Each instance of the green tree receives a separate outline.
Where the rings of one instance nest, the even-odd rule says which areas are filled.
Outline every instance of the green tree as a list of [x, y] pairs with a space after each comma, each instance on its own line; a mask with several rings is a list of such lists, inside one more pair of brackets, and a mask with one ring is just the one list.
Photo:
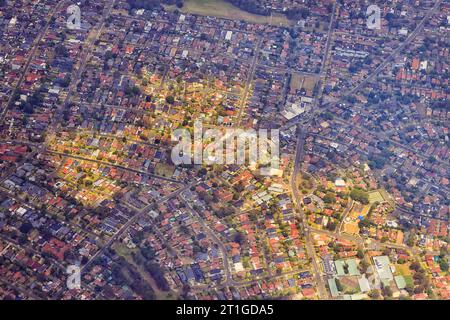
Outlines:
[[166, 102], [173, 105], [175, 101], [174, 97], [171, 95], [166, 97]]
[[447, 261], [445, 260], [447, 259], [441, 259], [439, 264], [442, 271], [447, 272], [449, 269], [449, 265]]
[[336, 202], [336, 198], [335, 194], [332, 193], [328, 193], [324, 196], [323, 201], [326, 203], [334, 203]]
[[353, 189], [350, 194], [350, 197], [355, 200], [364, 204], [368, 204], [369, 202], [369, 196], [367, 192], [363, 190], [359, 189]]
[[357, 251], [357, 256], [359, 259], [363, 259], [364, 258], [364, 254], [363, 250], [359, 248]]
[[342, 284], [338, 278], [335, 279], [336, 286], [338, 290], [338, 291], [342, 292], [344, 289], [343, 285]]

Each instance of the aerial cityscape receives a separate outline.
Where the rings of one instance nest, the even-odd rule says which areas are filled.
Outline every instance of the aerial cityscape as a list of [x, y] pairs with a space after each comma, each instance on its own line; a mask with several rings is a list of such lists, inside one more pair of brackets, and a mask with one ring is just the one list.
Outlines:
[[450, 138], [450, 0], [0, 0], [0, 300], [450, 300]]

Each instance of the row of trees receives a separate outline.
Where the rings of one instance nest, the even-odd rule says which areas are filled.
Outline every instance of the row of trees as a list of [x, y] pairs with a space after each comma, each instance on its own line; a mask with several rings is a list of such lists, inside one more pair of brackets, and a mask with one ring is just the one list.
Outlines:
[[147, 300], [151, 300], [155, 299], [155, 292], [151, 287], [142, 277], [135, 267], [129, 263], [121, 256], [115, 264], [114, 262], [111, 271], [112, 277], [117, 284], [122, 285], [129, 285], [132, 290]]
[[130, 9], [142, 9], [151, 10], [155, 9], [160, 8], [161, 2], [161, 0], [127, 0], [127, 2], [130, 6]]
[[166, 291], [166, 292], [170, 290], [169, 285], [167, 281], [164, 276], [164, 270], [160, 267], [158, 263], [155, 262], [155, 251], [151, 246], [145, 245], [141, 247], [139, 252], [133, 254], [132, 257], [135, 262], [143, 267], [151, 276], [155, 282], [159, 290]]
[[225, 0], [237, 7], [241, 9], [250, 13], [257, 14], [265, 16], [269, 16], [271, 12], [271, 11], [263, 6], [256, 0]]
[[[239, 8], [250, 13], [266, 16], [269, 16], [273, 11], [265, 5], [264, 1], [258, 0], [225, 0]], [[286, 11], [286, 15], [288, 19], [292, 20], [296, 20], [305, 19], [310, 16], [310, 10], [306, 7], [293, 7], [295, 8], [290, 8]]]
[[350, 194], [350, 197], [356, 201], [360, 202], [363, 204], [368, 204], [369, 202], [369, 196], [367, 192], [361, 189], [353, 189]]
[[184, 5], [182, 0], [127, 0], [127, 2], [130, 6], [130, 9], [139, 9], [152, 10], [156, 9], [161, 8], [161, 4], [172, 5], [177, 5], [178, 8], [180, 8]]

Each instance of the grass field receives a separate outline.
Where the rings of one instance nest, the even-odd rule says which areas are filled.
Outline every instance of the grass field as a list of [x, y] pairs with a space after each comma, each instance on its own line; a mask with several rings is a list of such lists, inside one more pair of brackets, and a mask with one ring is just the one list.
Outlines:
[[126, 246], [126, 245], [119, 243], [115, 243], [114, 246], [113, 246], [116, 251], [118, 255], [125, 256], [123, 257], [132, 259], [131, 258], [133, 252], [137, 252], [139, 250], [137, 249], [131, 249]]
[[379, 190], [381, 194], [384, 199], [384, 201], [388, 201], [390, 204], [394, 206], [395, 204], [395, 202], [391, 195], [384, 189], [381, 189]]
[[411, 275], [411, 272], [409, 268], [410, 263], [406, 263], [404, 264], [400, 264], [396, 265], [396, 275], [401, 275], [405, 277], [406, 277]]
[[291, 94], [295, 93], [296, 90], [305, 89], [307, 93], [310, 92], [312, 93], [317, 83], [318, 79], [316, 76], [304, 75], [297, 73], [292, 73], [290, 84]]
[[404, 276], [405, 281], [407, 286], [412, 286], [414, 285], [414, 281], [412, 276]]
[[385, 201], [385, 200], [382, 194], [378, 190], [376, 191], [369, 192], [369, 200], [370, 204], [377, 202], [381, 203], [381, 202]]
[[119, 256], [121, 256], [126, 259], [127, 262], [134, 266], [141, 275], [146, 282], [152, 287], [155, 292], [156, 298], [159, 299], [171, 300], [176, 298], [176, 293], [174, 292], [169, 293], [159, 290], [154, 280], [147, 271], [146, 271], [139, 265], [135, 263], [132, 257], [132, 253], [136, 253], [139, 249], [130, 249], [125, 245], [121, 243], [114, 243], [113, 248]]
[[[244, 11], [223, 0], [185, 0], [184, 5], [179, 11], [186, 13], [230, 19], [247, 21], [247, 22], [259, 24], [269, 24], [279, 26], [288, 26], [292, 24], [292, 22], [288, 20], [286, 16], [281, 14], [274, 15], [271, 17], [253, 14]], [[166, 10], [175, 10], [177, 6], [166, 6]]]
[[172, 177], [175, 169], [175, 167], [170, 165], [160, 163], [156, 165], [155, 172], [157, 175], [165, 177], [170, 178]]

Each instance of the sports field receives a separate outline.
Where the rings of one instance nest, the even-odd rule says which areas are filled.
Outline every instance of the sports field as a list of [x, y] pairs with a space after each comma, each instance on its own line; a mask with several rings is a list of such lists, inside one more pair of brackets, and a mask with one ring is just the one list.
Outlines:
[[[288, 20], [286, 16], [281, 14], [276, 14], [271, 17], [248, 13], [223, 0], [184, 0], [184, 6], [178, 11], [186, 13], [224, 18], [236, 20], [241, 20], [253, 23], [262, 24], [269, 24], [279, 26], [289, 26], [292, 22]], [[177, 6], [166, 6], [166, 9], [171, 10], [175, 10]]]
[[305, 89], [306, 91], [310, 91], [312, 92], [317, 83], [318, 79], [316, 76], [304, 75], [297, 73], [292, 73], [290, 84], [290, 88], [295, 92], [295, 90]]
[[369, 192], [369, 200], [370, 204], [372, 204], [376, 202], [380, 203], [385, 201], [384, 197], [383, 196], [379, 190], [375, 191]]

